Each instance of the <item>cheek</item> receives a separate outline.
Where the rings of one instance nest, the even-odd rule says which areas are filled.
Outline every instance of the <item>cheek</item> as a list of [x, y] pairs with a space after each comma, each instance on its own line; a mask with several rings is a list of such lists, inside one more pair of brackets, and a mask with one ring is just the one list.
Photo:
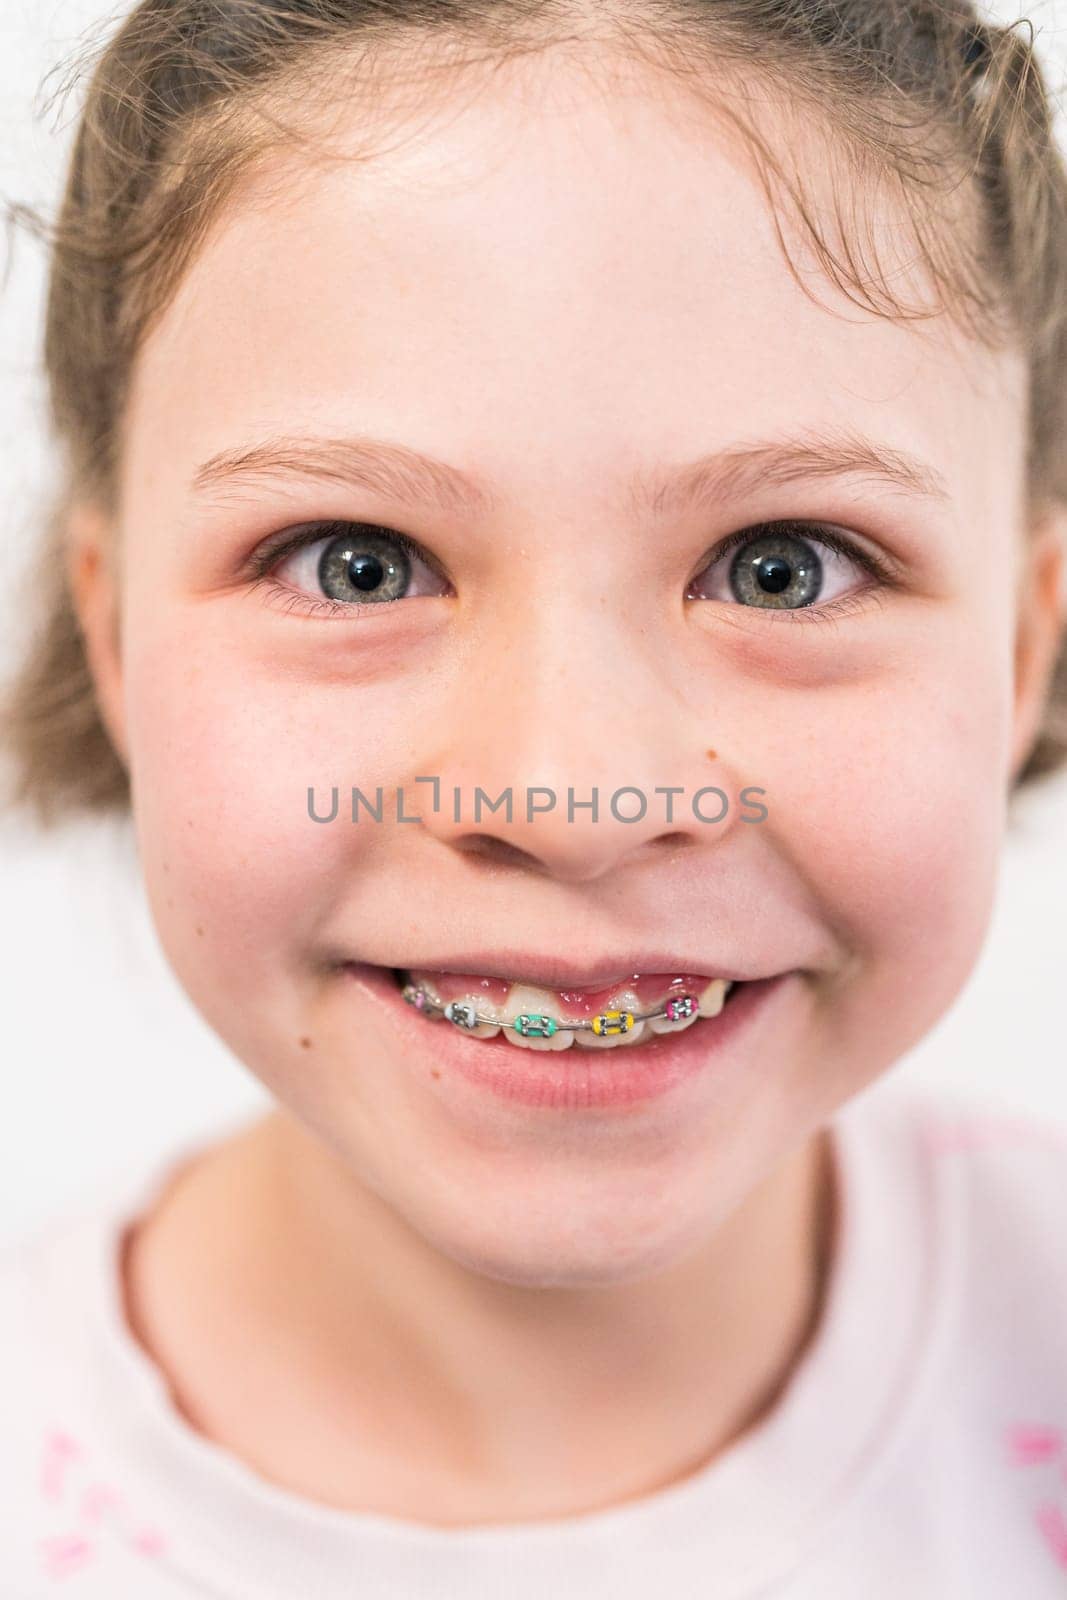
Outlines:
[[[131, 642], [126, 669], [134, 818], [146, 889], [164, 948], [194, 997], [241, 983], [241, 993], [267, 1001], [281, 970], [291, 970], [330, 930], [336, 910], [352, 894], [353, 873], [381, 847], [389, 828], [370, 823], [364, 811], [358, 825], [349, 824], [348, 784], [357, 784], [370, 798], [382, 784], [385, 816], [404, 750], [404, 722], [387, 689], [377, 684], [364, 699], [358, 686], [314, 686], [295, 673], [238, 654], [231, 643], [200, 635], [182, 651], [178, 637], [158, 628]], [[316, 814], [329, 815], [332, 786], [338, 786], [338, 818], [327, 825], [311, 820], [307, 788], [314, 787]]]
[[902, 1050], [932, 1025], [954, 999], [975, 964], [988, 927], [1002, 846], [1007, 800], [1005, 757], [1010, 726], [1011, 684], [1000, 643], [978, 625], [968, 636], [919, 641], [879, 676], [811, 696], [802, 729], [774, 774], [776, 832], [805, 876], [821, 917], [851, 954], [862, 981], [841, 986], [842, 1024], [851, 1003], [881, 1017], [885, 1038]]

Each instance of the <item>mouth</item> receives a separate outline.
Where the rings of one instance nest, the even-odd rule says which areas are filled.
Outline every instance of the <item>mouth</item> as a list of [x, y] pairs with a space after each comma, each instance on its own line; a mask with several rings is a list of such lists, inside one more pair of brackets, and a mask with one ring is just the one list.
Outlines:
[[468, 973], [392, 968], [388, 971], [404, 1000], [429, 1021], [442, 1021], [477, 1040], [500, 1038], [519, 1048], [540, 1051], [638, 1049], [665, 1035], [679, 1033], [718, 1016], [744, 986], [742, 981], [709, 974], [679, 973], [632, 974], [613, 983], [557, 988], [519, 978], [484, 977]]
[[[458, 986], [458, 998], [431, 993], [426, 969], [397, 968], [341, 959], [338, 965], [365, 1020], [367, 1004], [378, 1005], [385, 1056], [452, 1107], [476, 1116], [483, 1093], [523, 1108], [523, 1114], [633, 1114], [670, 1101], [681, 1117], [706, 1094], [726, 1093], [726, 1083], [805, 1017], [805, 981], [798, 970], [725, 979], [721, 974], [635, 974], [639, 997], [652, 986], [651, 1002], [631, 1010], [607, 1004], [624, 985], [620, 980], [601, 990], [536, 990], [539, 1007], [555, 1000], [555, 1013], [522, 1005], [522, 991], [537, 987], [500, 978], [473, 979], [470, 973], [437, 973], [437, 983]], [[714, 982], [721, 984], [721, 1004], [712, 991], [701, 1014], [701, 994]], [[675, 1019], [665, 1015], [669, 999], [679, 1002]], [[502, 998], [511, 1004], [512, 1014], [496, 1010]], [[699, 975], [705, 988], [683, 983]], [[686, 995], [697, 1002], [693, 1011], [684, 1003]], [[626, 1053], [609, 1062], [612, 1050]]]
[[[421, 1083], [447, 1104], [476, 1114], [477, 1099], [486, 1093], [530, 1113], [625, 1114], [648, 1110], [667, 1097], [681, 1115], [737, 1072], [803, 1022], [806, 985], [800, 968], [767, 975], [637, 974], [599, 989], [554, 991], [498, 977], [474, 979], [470, 973], [436, 973], [432, 993], [427, 969], [407, 969], [343, 959], [334, 964], [352, 987], [364, 1019], [368, 1002], [379, 1009], [383, 1044], [397, 1066], [414, 1072]], [[631, 1010], [607, 1003], [635, 981], [642, 1005]], [[700, 998], [712, 983], [721, 988], [721, 1001], [713, 991], [701, 1011]], [[524, 1004], [523, 993], [535, 988], [539, 1010]], [[667, 1016], [667, 1000], [679, 1001], [676, 1017]], [[683, 1003], [686, 996], [697, 1001], [694, 1010]], [[611, 1050], [626, 1052], [609, 1061]]]

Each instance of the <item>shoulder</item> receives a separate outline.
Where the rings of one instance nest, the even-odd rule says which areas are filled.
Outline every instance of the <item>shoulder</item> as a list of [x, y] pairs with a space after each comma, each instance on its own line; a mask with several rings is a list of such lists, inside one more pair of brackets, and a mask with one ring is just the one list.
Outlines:
[[[44, 1576], [59, 1576], [50, 1563], [64, 1560], [58, 1544], [48, 1542], [64, 1538], [61, 1507], [65, 1488], [69, 1488], [84, 1430], [61, 1351], [64, 1319], [80, 1320], [79, 1279], [65, 1283], [61, 1267], [83, 1234], [72, 1217], [64, 1217], [0, 1248], [0, 1433], [0, 1581], [1, 1591], [33, 1594]], [[16, 1581], [24, 1586], [14, 1591], [3, 1587]]]
[[1067, 1220], [1067, 1122], [1015, 1107], [943, 1093], [919, 1093], [913, 1098], [914, 1127], [926, 1161], [946, 1174], [945, 1182], [957, 1188], [968, 1224], [968, 1243], [978, 1256], [990, 1260], [1004, 1256], [1006, 1265], [1024, 1260], [1067, 1269], [1064, 1247], [1064, 1225]]
[[811, 1412], [839, 1458], [834, 1432], [843, 1435], [858, 1416], [868, 1431], [854, 1460], [863, 1463], [850, 1538], [857, 1571], [878, 1572], [877, 1593], [1061, 1595], [1067, 1563], [1067, 1174], [1067, 1126], [1056, 1118], [890, 1075], [841, 1105], [836, 1116], [843, 1226], [838, 1256], [838, 1297], [827, 1323], [824, 1398]]
[[106, 1175], [87, 1183], [72, 1200], [21, 1236], [0, 1246], [0, 1394], [9, 1386], [17, 1389], [37, 1374], [55, 1384], [58, 1372], [74, 1379], [90, 1370], [95, 1350], [112, 1344], [121, 1327], [119, 1258], [127, 1228], [150, 1210], [178, 1173], [216, 1143], [214, 1136], [198, 1134], [153, 1151], [130, 1156]]
[[89, 1337], [108, 1220], [106, 1212], [67, 1210], [0, 1247], [0, 1413], [4, 1418], [4, 1444], [0, 1448], [0, 1473], [7, 1467], [13, 1433], [37, 1424], [52, 1411], [62, 1410], [64, 1377], [76, 1362], [79, 1345]]
[[159, 1534], [143, 1501], [136, 1464], [126, 1460], [130, 1440], [136, 1437], [146, 1378], [128, 1356], [117, 1300], [116, 1257], [126, 1223], [142, 1209], [187, 1150], [183, 1147], [134, 1162], [25, 1235], [0, 1247], [0, 1562], [0, 1595], [26, 1597], [52, 1592], [56, 1580], [77, 1576], [80, 1594], [105, 1595], [160, 1592], [155, 1575], [149, 1583], [140, 1564], [156, 1552]]
[[949, 1298], [956, 1309], [956, 1346], [997, 1367], [1026, 1365], [1035, 1390], [1054, 1396], [1067, 1409], [1067, 1372], [1062, 1359], [1067, 1340], [1067, 1122], [1003, 1103], [942, 1091], [910, 1089], [899, 1098], [910, 1127], [918, 1170], [924, 1173], [943, 1238], [940, 1271], [949, 1281]]
[[[916, 1164], [929, 1172], [934, 1182], [954, 1192], [959, 1203], [977, 1221], [989, 1213], [1033, 1221], [1035, 1246], [1043, 1231], [1047, 1245], [1055, 1246], [1057, 1226], [1067, 1219], [1067, 1118], [1044, 1114], [1002, 1102], [905, 1081], [879, 1084], [862, 1096], [857, 1120], [870, 1140], [891, 1145], [891, 1128], [898, 1137], [897, 1150], [907, 1147]], [[985, 1228], [981, 1234], [991, 1248], [1005, 1241]], [[854, 1108], [846, 1103], [843, 1115], [854, 1116]]]
[[57, 1259], [75, 1243], [77, 1228], [75, 1217], [66, 1214], [0, 1247], [0, 1392], [5, 1420], [18, 1417], [44, 1381], [53, 1351], [42, 1314], [64, 1315], [64, 1298], [54, 1295], [58, 1286]]

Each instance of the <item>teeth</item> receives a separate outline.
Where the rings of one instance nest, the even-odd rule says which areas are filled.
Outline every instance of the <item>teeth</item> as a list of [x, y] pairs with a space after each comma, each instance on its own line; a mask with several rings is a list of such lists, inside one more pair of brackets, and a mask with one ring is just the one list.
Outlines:
[[727, 981], [720, 979], [713, 979], [699, 996], [698, 1010], [701, 1017], [706, 1018], [711, 1018], [719, 1014], [722, 1009], [728, 989], [733, 985]]
[[[452, 1003], [458, 1007], [466, 1005], [473, 1007], [476, 1013], [483, 1016], [498, 1017], [502, 1014], [495, 1005], [483, 996], [469, 995], [458, 995]], [[464, 1027], [463, 1031], [473, 1038], [490, 1038], [501, 1032], [500, 1022], [494, 1023], [479, 1023], [470, 1028]], [[440, 1003], [440, 997], [436, 991], [432, 991], [436, 1000]], [[446, 1020], [450, 1019], [446, 1008]]]
[[672, 1021], [666, 1017], [651, 1018], [646, 1021], [645, 1027], [655, 1034], [671, 1033], [683, 1031], [699, 1020], [702, 1013], [697, 1006], [690, 1016]]
[[[645, 1021], [635, 1021], [630, 1029], [623, 1033], [598, 1035], [591, 1030], [576, 1031], [575, 1038], [579, 1047], [594, 1049], [611, 1049], [636, 1044], [643, 1036], [646, 1026]], [[633, 989], [625, 987], [611, 992], [604, 1011], [636, 1012], [642, 1009], [639, 997]]]
[[[557, 997], [533, 986], [512, 984], [502, 1010], [503, 1017], [512, 1022], [522, 1013], [534, 1016], [546, 1016], [558, 1022], [564, 1017]], [[575, 1039], [575, 1032], [557, 1027], [556, 1031], [546, 1038], [520, 1034], [516, 1029], [508, 1027], [503, 1030], [509, 1042], [521, 1048], [540, 1050], [560, 1050], [568, 1048]]]
[[[560, 1024], [564, 1015], [557, 995], [532, 985], [512, 983], [505, 1001], [497, 1006], [483, 994], [459, 994], [450, 1004], [459, 1008], [470, 1006], [477, 1014], [498, 1020], [461, 1029], [474, 1038], [490, 1038], [502, 1031], [508, 1042], [520, 1048], [556, 1051], [568, 1049], [573, 1044], [586, 1049], [611, 1049], [638, 1044], [643, 1037], [683, 1031], [701, 1018], [713, 1018], [721, 1012], [727, 995], [734, 985], [731, 981], [716, 978], [711, 980], [697, 998], [697, 1006], [689, 1017], [673, 1020], [663, 1017], [635, 1021], [627, 1031], [597, 1033], [590, 1029], [566, 1029], [558, 1026], [547, 1035], [525, 1034], [505, 1024], [514, 1022], [521, 1013], [533, 1018], [544, 1017]], [[637, 1012], [646, 1009], [635, 989], [625, 986], [612, 991], [604, 1007], [604, 1012]], [[441, 1005], [441, 996], [429, 978], [417, 978], [418, 983], [426, 989], [436, 1004]]]

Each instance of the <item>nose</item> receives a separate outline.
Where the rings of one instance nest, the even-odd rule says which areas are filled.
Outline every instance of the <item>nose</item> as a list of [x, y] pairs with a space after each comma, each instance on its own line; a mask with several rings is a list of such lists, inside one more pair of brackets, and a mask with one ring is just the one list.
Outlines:
[[466, 656], [463, 677], [437, 727], [438, 739], [420, 750], [419, 784], [405, 784], [405, 807], [420, 814], [425, 830], [442, 846], [495, 867], [510, 865], [570, 883], [593, 882], [639, 864], [676, 862], [700, 847], [719, 846], [740, 820], [738, 794], [726, 759], [708, 748], [721, 742], [712, 726], [714, 715], [694, 712], [693, 699], [671, 686], [676, 667], [653, 632], [629, 629], [605, 607], [585, 611], [578, 628], [574, 614], [557, 605], [526, 618], [520, 634], [513, 622]]

